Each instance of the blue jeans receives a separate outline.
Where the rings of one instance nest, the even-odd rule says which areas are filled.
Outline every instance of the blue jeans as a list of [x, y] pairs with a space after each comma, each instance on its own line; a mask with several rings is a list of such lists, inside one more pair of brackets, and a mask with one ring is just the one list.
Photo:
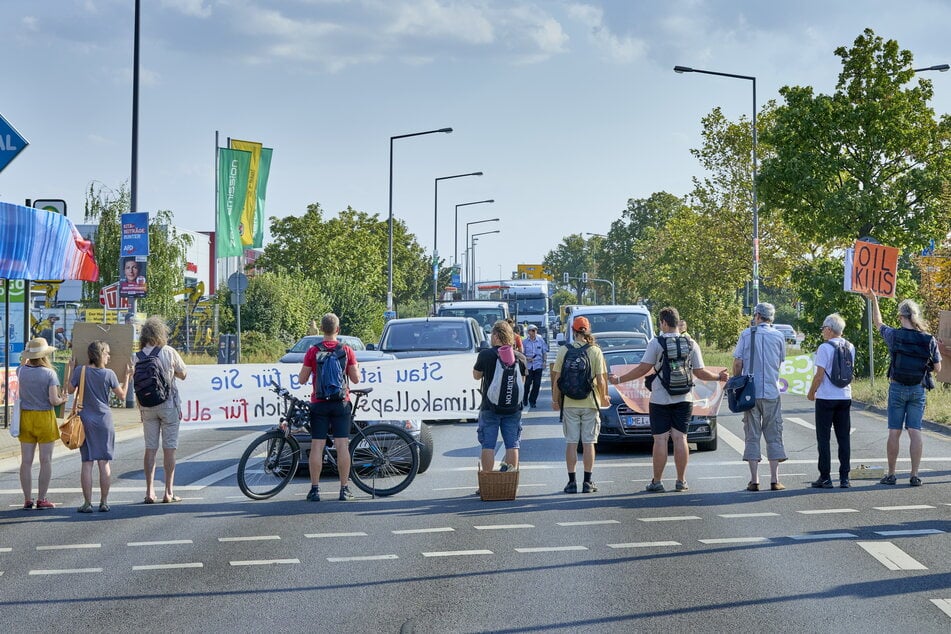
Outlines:
[[522, 429], [521, 420], [521, 411], [510, 414], [498, 414], [490, 409], [482, 409], [480, 413], [477, 431], [477, 437], [482, 449], [495, 450], [500, 430], [506, 450], [519, 448], [519, 442]]
[[888, 424], [888, 429], [900, 430], [904, 428], [921, 430], [926, 400], [924, 386], [920, 384], [912, 386], [905, 385], [895, 382], [890, 382], [889, 386], [887, 412]]

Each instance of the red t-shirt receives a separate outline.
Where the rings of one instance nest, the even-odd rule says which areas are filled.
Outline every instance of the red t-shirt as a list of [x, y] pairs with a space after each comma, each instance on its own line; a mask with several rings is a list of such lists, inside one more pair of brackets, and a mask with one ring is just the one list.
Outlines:
[[[303, 361], [303, 365], [311, 369], [311, 382], [312, 386], [311, 402], [315, 402], [324, 401], [324, 399], [317, 399], [315, 395], [316, 393], [316, 386], [317, 366], [316, 359], [318, 352], [317, 346], [312, 346], [306, 353]], [[358, 365], [354, 350], [348, 346], [344, 345], [346, 351], [347, 357], [345, 372], [349, 367]], [[340, 342], [336, 340], [325, 340], [321, 342], [326, 350], [333, 351]], [[349, 380], [348, 378], [346, 393], [346, 398], [349, 399]]]

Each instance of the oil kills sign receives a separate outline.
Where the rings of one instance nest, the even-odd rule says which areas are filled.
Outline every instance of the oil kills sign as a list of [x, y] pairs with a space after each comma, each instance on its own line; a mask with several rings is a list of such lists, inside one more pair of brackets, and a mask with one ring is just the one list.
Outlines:
[[898, 248], [860, 241], [855, 241], [851, 274], [851, 291], [863, 293], [870, 290], [880, 297], [895, 297], [897, 273], [897, 265], [899, 252]]
[[0, 172], [29, 144], [1, 115], [0, 115]]

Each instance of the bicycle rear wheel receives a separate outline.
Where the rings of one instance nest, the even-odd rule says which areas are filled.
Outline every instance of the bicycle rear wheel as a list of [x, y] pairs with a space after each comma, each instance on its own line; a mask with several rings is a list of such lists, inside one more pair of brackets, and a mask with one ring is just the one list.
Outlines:
[[356, 486], [364, 492], [377, 496], [389, 496], [404, 490], [414, 479], [418, 471], [419, 459], [413, 438], [403, 430], [388, 424], [369, 425], [350, 440], [351, 468], [351, 478]]
[[257, 500], [270, 498], [278, 493], [286, 486], [297, 471], [300, 454], [300, 446], [293, 436], [287, 436], [280, 430], [272, 430], [258, 437], [247, 447], [238, 464], [237, 477], [239, 488], [249, 498]]

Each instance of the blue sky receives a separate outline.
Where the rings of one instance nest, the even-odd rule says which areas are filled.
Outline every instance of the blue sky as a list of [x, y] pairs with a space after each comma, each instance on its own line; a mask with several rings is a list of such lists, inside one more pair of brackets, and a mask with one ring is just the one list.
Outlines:
[[[811, 85], [823, 93], [832, 91], [840, 68], [833, 49], [850, 44], [865, 26], [913, 51], [918, 67], [951, 62], [946, 30], [951, 21], [951, 3], [919, 0], [670, 1], [374, 0], [142, 0], [138, 211], [172, 210], [179, 226], [196, 231], [214, 228], [214, 135], [260, 141], [274, 150], [266, 214], [298, 215], [316, 201], [331, 215], [347, 207], [387, 216], [389, 136], [450, 126], [455, 132], [396, 141], [394, 153], [394, 216], [404, 219], [428, 251], [433, 248], [434, 178], [482, 170], [486, 175], [439, 182], [438, 247], [441, 257], [452, 260], [454, 205], [493, 197], [497, 203], [460, 207], [458, 251], [464, 250], [464, 223], [499, 216], [501, 233], [482, 237], [476, 251], [482, 279], [508, 275], [518, 263], [537, 263], [569, 233], [605, 233], [629, 200], [663, 190], [684, 196], [701, 170], [688, 151], [700, 143], [700, 118], [718, 105], [733, 119], [752, 113], [750, 82], [671, 72], [675, 64], [757, 77], [758, 103], [775, 98], [783, 85]], [[31, 144], [0, 175], [0, 200], [22, 203], [25, 198], [65, 198], [74, 222], [80, 222], [85, 191], [93, 181], [115, 189], [131, 175], [132, 0], [4, 0], [0, 56], [4, 63], [0, 112]], [[933, 106], [939, 115], [951, 111], [951, 74], [928, 73], [936, 88]], [[491, 230], [497, 225], [488, 222], [472, 230]]]

